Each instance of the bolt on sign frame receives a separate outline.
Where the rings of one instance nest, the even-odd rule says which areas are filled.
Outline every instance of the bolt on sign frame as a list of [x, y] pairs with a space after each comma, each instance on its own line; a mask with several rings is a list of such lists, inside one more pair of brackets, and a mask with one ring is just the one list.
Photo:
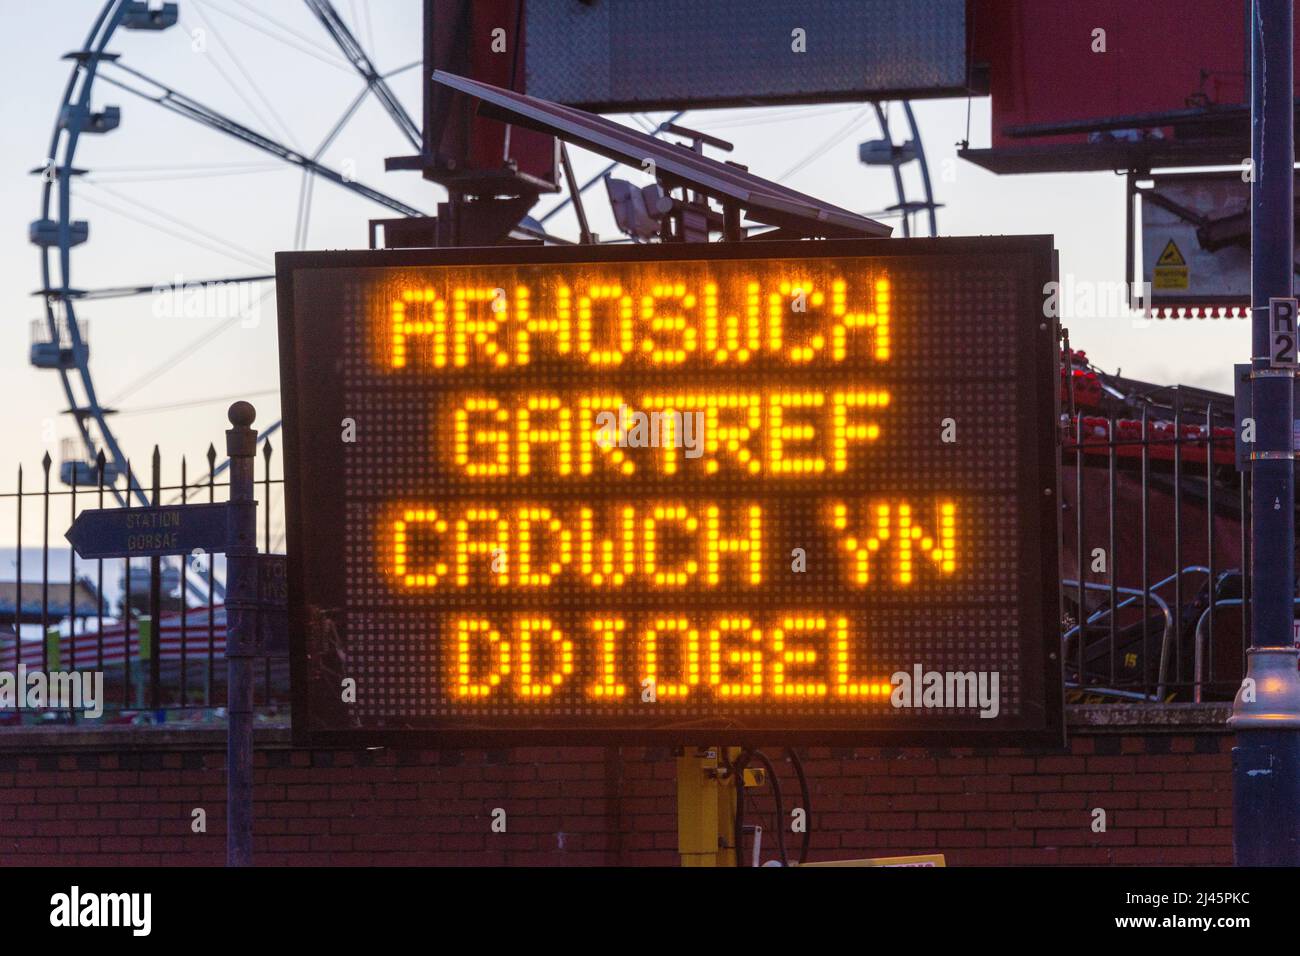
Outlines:
[[1056, 420], [1059, 403], [1057, 328], [1044, 303], [1054, 268], [1051, 236], [922, 240], [860, 240], [280, 253], [277, 268], [284, 409], [294, 738], [308, 746], [777, 743], [1025, 745], [1063, 741], [1059, 646]]

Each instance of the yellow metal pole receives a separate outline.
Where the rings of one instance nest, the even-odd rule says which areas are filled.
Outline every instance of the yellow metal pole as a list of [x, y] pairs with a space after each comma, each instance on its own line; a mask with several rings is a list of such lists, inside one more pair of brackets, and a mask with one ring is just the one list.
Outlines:
[[718, 747], [684, 748], [677, 758], [677, 784], [679, 852], [683, 866], [697, 867], [736, 866], [735, 850], [731, 845], [734, 822], [734, 782], [720, 764]]
[[[729, 773], [719, 784], [717, 796], [717, 814], [719, 831], [718, 854], [718, 865], [734, 867], [741, 865], [738, 856], [739, 850], [734, 845], [734, 834], [737, 780]], [[726, 748], [726, 766], [733, 766], [741, 751], [738, 747]]]

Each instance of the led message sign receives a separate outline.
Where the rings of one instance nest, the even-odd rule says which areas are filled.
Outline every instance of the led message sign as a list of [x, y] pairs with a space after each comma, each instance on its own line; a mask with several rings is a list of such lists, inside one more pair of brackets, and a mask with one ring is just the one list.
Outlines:
[[282, 254], [277, 258], [284, 410], [295, 735], [304, 743], [951, 741], [955, 734], [1013, 743], [1061, 739], [1060, 669], [1057, 658], [1055, 421], [1058, 383], [1055, 321], [1044, 317], [1044, 286], [1051, 278], [1051, 240], [1029, 239], [890, 240]]

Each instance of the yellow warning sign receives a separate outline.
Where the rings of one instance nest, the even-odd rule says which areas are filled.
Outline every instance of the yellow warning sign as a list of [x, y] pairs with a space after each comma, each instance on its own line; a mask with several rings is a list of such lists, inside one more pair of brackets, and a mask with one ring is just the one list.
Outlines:
[[926, 854], [920, 855], [829, 861], [801, 864], [802, 867], [946, 867], [945, 854]]
[[1186, 266], [1186, 261], [1174, 241], [1169, 239], [1157, 263], [1157, 267], [1174, 266]]
[[1189, 271], [1185, 258], [1173, 240], [1169, 238], [1153, 270], [1153, 288], [1167, 290], [1178, 289], [1185, 290], [1189, 288]]

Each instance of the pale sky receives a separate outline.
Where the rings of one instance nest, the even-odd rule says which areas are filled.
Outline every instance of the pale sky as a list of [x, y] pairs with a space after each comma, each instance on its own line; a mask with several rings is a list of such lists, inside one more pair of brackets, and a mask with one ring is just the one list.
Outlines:
[[[108, 135], [83, 137], [75, 162], [90, 173], [73, 188], [74, 215], [90, 222], [90, 239], [73, 253], [73, 284], [80, 288], [159, 283], [271, 272], [274, 252], [292, 248], [302, 175], [296, 169], [124, 91], [96, 82], [93, 106], [120, 105], [122, 126]], [[38, 250], [27, 241], [27, 228], [39, 211], [40, 179], [27, 173], [44, 162], [70, 63], [59, 57], [80, 47], [103, 0], [0, 0], [0, 224], [0, 434], [0, 491], [12, 491], [19, 461], [34, 481], [45, 450], [59, 461], [59, 437], [73, 434], [56, 374], [29, 366], [30, 321], [43, 313], [30, 293], [40, 285]], [[270, 284], [263, 284], [259, 324], [155, 315], [150, 297], [84, 303], [77, 313], [89, 323], [92, 373], [102, 402], [122, 410], [112, 424], [128, 455], [143, 463], [158, 442], [172, 482], [183, 453], [196, 473], [210, 441], [222, 449], [226, 405], [237, 396], [253, 401], [262, 427], [279, 418], [275, 306]], [[302, 151], [312, 154], [362, 85], [300, 0], [183, 0], [181, 25], [163, 33], [119, 31], [110, 46], [131, 67]], [[1124, 185], [1115, 173], [999, 177], [957, 159], [955, 143], [966, 136], [968, 105], [972, 146], [988, 145], [989, 100], [917, 101], [914, 105], [937, 192], [940, 235], [1054, 234], [1063, 272], [1078, 282], [1121, 282], [1124, 277]], [[870, 213], [895, 202], [890, 172], [860, 165], [856, 144], [880, 136], [872, 110], [857, 103], [831, 106], [690, 112], [681, 122], [735, 143], [731, 158], [757, 173], [851, 210]], [[1117, 315], [1068, 321], [1073, 342], [1104, 368], [1163, 384], [1186, 383], [1229, 391], [1231, 364], [1248, 358], [1249, 331], [1245, 321], [1138, 321]], [[379, 103], [368, 100], [321, 160], [430, 214], [444, 193], [412, 172], [384, 173], [383, 158], [411, 152]], [[336, 5], [381, 70], [393, 70], [420, 59], [420, 0], [337, 0]], [[393, 213], [322, 180], [314, 185], [307, 249], [365, 248], [368, 219]], [[592, 227], [606, 239], [618, 236], [600, 185], [586, 193]], [[418, 67], [391, 80], [395, 91], [419, 122]], [[602, 158], [574, 150], [576, 173], [583, 182], [606, 164]], [[568, 212], [547, 223], [552, 232], [576, 239], [576, 222]], [[0, 544], [13, 543], [12, 516], [0, 513]], [[194, 31], [205, 31], [206, 50], [195, 51]], [[546, 196], [532, 212], [538, 216], [557, 200]], [[210, 339], [181, 359], [175, 356], [207, 335]], [[646, 178], [630, 170], [620, 174], [640, 183]], [[293, 47], [266, 35], [288, 36]]]

